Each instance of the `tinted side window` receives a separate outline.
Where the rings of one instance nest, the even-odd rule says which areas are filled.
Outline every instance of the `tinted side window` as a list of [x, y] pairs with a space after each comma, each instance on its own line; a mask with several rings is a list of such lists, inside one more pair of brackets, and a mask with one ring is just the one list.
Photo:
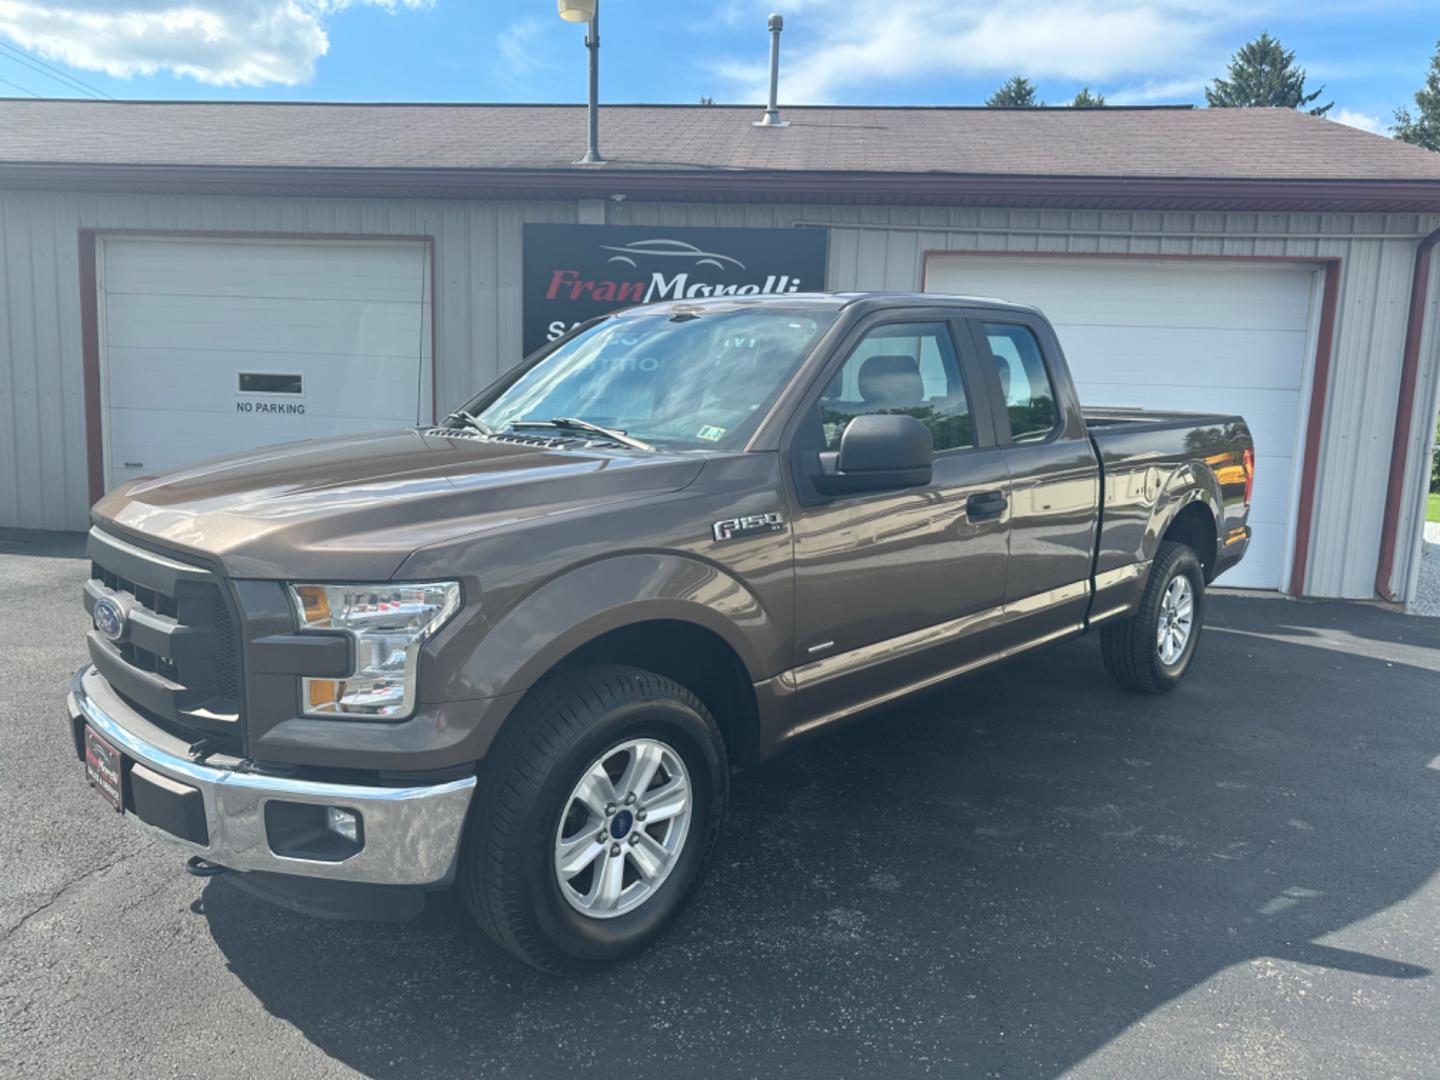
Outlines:
[[836, 451], [846, 424], [857, 415], [895, 413], [912, 415], [931, 428], [935, 452], [974, 446], [973, 425], [959, 365], [946, 325], [941, 323], [883, 325], [868, 331], [826, 389], [819, 404], [826, 446]]
[[1017, 443], [1042, 441], [1055, 429], [1059, 418], [1055, 393], [1043, 361], [1039, 344], [1030, 328], [1020, 324], [986, 322], [983, 329], [997, 369], [1009, 419], [1012, 439]]

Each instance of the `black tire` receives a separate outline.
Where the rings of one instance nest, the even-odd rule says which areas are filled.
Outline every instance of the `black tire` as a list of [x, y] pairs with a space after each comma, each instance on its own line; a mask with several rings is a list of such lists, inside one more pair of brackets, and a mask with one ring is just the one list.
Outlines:
[[[1181, 681], [1193, 660], [1203, 625], [1205, 586], [1203, 567], [1196, 553], [1188, 545], [1167, 541], [1161, 544], [1134, 617], [1104, 625], [1101, 631], [1101, 650], [1106, 671], [1125, 689], [1152, 694], [1168, 693]], [[1163, 600], [1171, 582], [1182, 575], [1189, 579], [1193, 597], [1193, 615], [1189, 636], [1181, 653], [1173, 663], [1164, 662], [1157, 647]]]
[[[598, 967], [628, 957], [648, 945], [679, 910], [698, 884], [714, 849], [727, 801], [729, 772], [724, 741], [712, 715], [692, 693], [672, 680], [641, 669], [616, 665], [563, 670], [535, 687], [507, 720], [497, 743], [483, 763], [461, 856], [458, 883], [464, 902], [481, 929], [502, 947], [534, 967], [552, 972]], [[637, 908], [606, 919], [579, 913], [564, 896], [554, 862], [554, 843], [573, 788], [591, 764], [612, 748], [641, 737], [661, 741], [682, 758], [691, 791], [689, 824], [669, 874]]]

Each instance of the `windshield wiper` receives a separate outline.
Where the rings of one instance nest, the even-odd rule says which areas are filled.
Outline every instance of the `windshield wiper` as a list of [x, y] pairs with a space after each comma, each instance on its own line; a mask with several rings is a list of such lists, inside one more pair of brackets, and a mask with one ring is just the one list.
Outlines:
[[443, 422], [447, 423], [453, 420], [461, 420], [467, 426], [484, 435], [493, 435], [497, 434], [496, 430], [477, 417], [462, 409], [457, 409], [446, 416]]
[[580, 418], [570, 417], [557, 417], [550, 420], [525, 420], [513, 422], [510, 427], [552, 427], [585, 431], [601, 435], [622, 445], [636, 449], [654, 452], [656, 448], [650, 444], [630, 436], [623, 431], [602, 426]]

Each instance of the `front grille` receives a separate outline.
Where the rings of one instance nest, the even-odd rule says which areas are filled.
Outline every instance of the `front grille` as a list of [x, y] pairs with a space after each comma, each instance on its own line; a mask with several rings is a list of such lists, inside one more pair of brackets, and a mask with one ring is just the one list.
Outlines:
[[[111, 595], [130, 598], [139, 609], [173, 619], [178, 611], [175, 598], [139, 584], [91, 561], [91, 580], [100, 582]], [[142, 647], [130, 641], [122, 640], [114, 645], [125, 662], [141, 671], [160, 675], [174, 682], [178, 674], [174, 660], [169, 657]]]
[[139, 547], [93, 528], [89, 540], [91, 576], [85, 587], [86, 608], [93, 614], [97, 603], [108, 597], [126, 613], [118, 641], [92, 630], [88, 639], [92, 661], [118, 694], [144, 713], [182, 736], [238, 750], [241, 703], [239, 628], [220, 579], [206, 568]]
[[142, 605], [155, 613], [171, 617], [176, 615], [176, 599], [129, 580], [93, 561], [91, 565], [91, 578], [100, 580], [112, 590], [130, 594]]
[[222, 597], [218, 594], [214, 599], [212, 617], [217, 630], [216, 653], [216, 689], [223, 700], [238, 702], [240, 694], [238, 632], [235, 621]]

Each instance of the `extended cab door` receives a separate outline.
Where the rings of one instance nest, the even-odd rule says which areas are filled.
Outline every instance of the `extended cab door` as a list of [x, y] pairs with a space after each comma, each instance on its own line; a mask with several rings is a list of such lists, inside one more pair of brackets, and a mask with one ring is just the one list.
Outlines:
[[1045, 320], [1022, 311], [977, 309], [966, 311], [970, 333], [989, 391], [993, 422], [1009, 475], [1011, 493], [1009, 529], [1010, 561], [1004, 600], [1011, 620], [1010, 645], [1029, 644], [1080, 629], [1088, 603], [1101, 497], [1099, 465], [1081, 413], [1080, 404], [1053, 330]]
[[[859, 323], [823, 373], [788, 430], [788, 459], [795, 491], [794, 521], [797, 719], [801, 728], [853, 713], [964, 662], [973, 646], [972, 637], [998, 615], [1006, 589], [1009, 477], [995, 437], [973, 342], [949, 308], [881, 312]], [[809, 481], [819, 451], [838, 449], [842, 432], [854, 417], [866, 413], [905, 413], [920, 419], [932, 432], [935, 450], [932, 482], [922, 486], [826, 498]]]

